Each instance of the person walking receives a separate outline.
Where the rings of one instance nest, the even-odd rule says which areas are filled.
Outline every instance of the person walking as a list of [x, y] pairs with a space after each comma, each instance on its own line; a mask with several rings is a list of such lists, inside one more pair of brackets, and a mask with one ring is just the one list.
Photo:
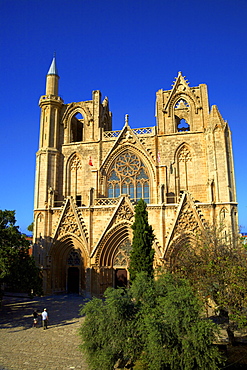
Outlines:
[[47, 329], [48, 321], [48, 314], [46, 309], [45, 307], [41, 315], [42, 317], [42, 326], [44, 330]]
[[33, 312], [33, 327], [37, 327], [38, 321], [38, 313], [35, 309]]

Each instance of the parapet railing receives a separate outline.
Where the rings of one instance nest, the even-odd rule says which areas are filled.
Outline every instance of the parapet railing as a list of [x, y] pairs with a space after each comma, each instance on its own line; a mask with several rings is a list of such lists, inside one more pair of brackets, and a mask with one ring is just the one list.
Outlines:
[[95, 206], [114, 205], [115, 205], [119, 202], [119, 198], [95, 198], [94, 203]]
[[[155, 135], [155, 125], [154, 127], [138, 128], [131, 130], [133, 131], [135, 135], [146, 135], [150, 136]], [[118, 130], [114, 131], [104, 131], [103, 133], [103, 137], [106, 138], [117, 138], [120, 134], [122, 130]]]

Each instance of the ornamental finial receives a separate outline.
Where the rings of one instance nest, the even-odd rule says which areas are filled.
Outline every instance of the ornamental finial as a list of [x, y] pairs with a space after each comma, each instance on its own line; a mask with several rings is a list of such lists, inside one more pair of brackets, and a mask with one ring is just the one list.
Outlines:
[[127, 113], [125, 116], [125, 125], [128, 125], [129, 117], [129, 116]]

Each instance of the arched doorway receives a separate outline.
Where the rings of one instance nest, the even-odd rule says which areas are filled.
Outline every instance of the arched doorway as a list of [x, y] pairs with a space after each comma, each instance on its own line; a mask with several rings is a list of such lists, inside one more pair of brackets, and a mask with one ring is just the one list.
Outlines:
[[[49, 286], [51, 293], [55, 294], [66, 293], [70, 290], [78, 290], [78, 293], [81, 294], [85, 291], [86, 285], [85, 266], [87, 266], [87, 255], [83, 244], [79, 241], [77, 237], [68, 235], [70, 236], [65, 235], [63, 238], [56, 240], [51, 251], [49, 258], [49, 262], [51, 267], [50, 274], [48, 278], [50, 286]], [[68, 225], [72, 226], [73, 218], [68, 218], [66, 221]], [[68, 269], [71, 267], [75, 267], [77, 269]]]
[[72, 293], [78, 294], [79, 292], [79, 268], [77, 267], [69, 267], [68, 270], [67, 290], [69, 294]]
[[131, 247], [131, 242], [129, 238], [128, 238], [121, 242], [115, 252], [116, 253], [113, 260], [113, 266], [115, 270], [115, 287], [126, 287], [128, 283], [128, 278], [127, 269]]
[[80, 270], [81, 260], [79, 252], [74, 249], [72, 249], [69, 254], [68, 257], [67, 264], [68, 268], [67, 273], [67, 292], [69, 293], [73, 293], [78, 294], [80, 289]]
[[115, 278], [115, 287], [126, 287], [127, 285], [127, 270], [125, 269], [116, 269]]

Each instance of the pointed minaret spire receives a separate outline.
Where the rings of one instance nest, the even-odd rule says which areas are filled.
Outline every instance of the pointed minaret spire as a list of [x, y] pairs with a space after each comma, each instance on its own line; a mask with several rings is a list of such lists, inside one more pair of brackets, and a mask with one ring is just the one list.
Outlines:
[[57, 75], [58, 77], [58, 71], [56, 63], [56, 54], [54, 51], [54, 54], [52, 62], [48, 72], [48, 75]]
[[51, 95], [58, 96], [58, 83], [59, 77], [57, 68], [56, 63], [56, 57], [55, 52], [53, 58], [53, 59], [48, 72], [46, 80], [46, 95]]

